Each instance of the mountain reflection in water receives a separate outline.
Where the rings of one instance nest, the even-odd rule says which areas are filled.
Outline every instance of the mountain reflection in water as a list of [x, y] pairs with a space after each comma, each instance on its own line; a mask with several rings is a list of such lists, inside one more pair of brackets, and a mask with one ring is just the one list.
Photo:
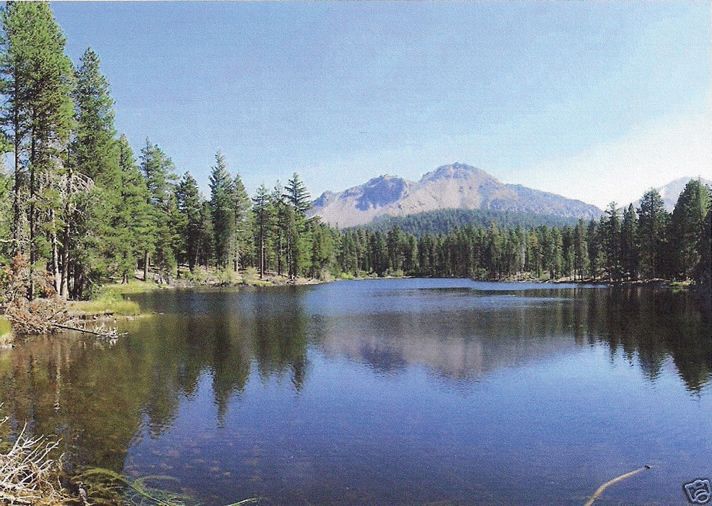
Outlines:
[[[527, 368], [605, 350], [610, 363], [631, 366], [650, 386], [667, 379], [666, 370], [674, 371], [692, 399], [707, 394], [712, 370], [712, 326], [709, 313], [698, 307], [689, 295], [647, 288], [619, 289], [480, 283], [463, 280], [376, 280], [316, 286], [262, 289], [158, 292], [135, 297], [142, 306], [163, 313], [121, 324], [128, 335], [113, 346], [75, 335], [35, 338], [0, 354], [0, 410], [16, 424], [28, 419], [34, 432], [61, 435], [69, 463], [94, 465], [135, 474], [156, 467], [164, 473], [184, 476], [187, 489], [209, 503], [241, 498], [231, 495], [273, 491], [274, 502], [368, 501], [466, 499], [492, 500], [487, 473], [482, 471], [483, 484], [451, 484], [432, 497], [414, 486], [419, 470], [402, 467], [403, 479], [396, 475], [366, 491], [358, 485], [369, 476], [356, 456], [341, 462], [322, 483], [296, 491], [288, 475], [272, 476], [277, 442], [266, 438], [277, 419], [250, 420], [246, 406], [260, 406], [259, 394], [275, 413], [281, 410], [298, 421], [331, 409], [352, 421], [365, 415], [339, 397], [388, 394], [392, 382], [407, 381], [432, 395], [470, 395], [472, 387], [484, 381], [492, 391], [514, 380]], [[210, 440], [202, 447], [199, 432], [191, 448], [197, 456], [190, 466], [228, 473], [225, 486], [238, 475], [247, 480], [222, 493], [218, 481], [204, 486], [187, 478], [188, 468], [173, 469], [180, 456], [167, 450], [142, 451], [148, 440], [159, 441], [185, 421]], [[324, 426], [306, 437], [315, 448], [334, 440], [348, 446], [368, 436], [355, 425]], [[206, 447], [250, 436], [253, 446], [235, 462], [213, 461]], [[326, 463], [327, 456], [303, 455], [305, 469], [291, 468], [300, 480]], [[223, 440], [219, 430], [233, 431], [231, 413], [244, 417], [241, 431]], [[412, 415], [404, 396], [390, 399], [394, 408]], [[215, 410], [194, 410], [210, 394]], [[339, 389], [354, 375], [352, 393]], [[446, 406], [456, 416], [458, 404], [447, 399]], [[254, 458], [260, 475], [245, 467]], [[412, 452], [427, 451], [414, 440]], [[351, 484], [354, 496], [344, 493], [344, 484]], [[393, 386], [392, 392], [406, 392], [410, 388]], [[582, 492], [575, 489], [568, 498], [579, 498]], [[256, 388], [249, 403], [245, 391]], [[497, 448], [499, 456], [511, 449]], [[589, 374], [606, 375], [604, 369]], [[304, 391], [313, 382], [314, 391]], [[392, 427], [381, 427], [385, 435]]]

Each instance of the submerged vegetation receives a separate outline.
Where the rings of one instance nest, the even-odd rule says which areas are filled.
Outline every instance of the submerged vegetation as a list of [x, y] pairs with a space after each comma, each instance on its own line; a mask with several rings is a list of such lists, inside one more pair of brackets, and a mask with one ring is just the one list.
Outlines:
[[197, 504], [189, 495], [169, 491], [168, 487], [177, 480], [168, 476], [149, 476], [133, 479], [108, 469], [93, 467], [81, 471], [75, 478], [85, 486], [86, 495], [91, 498], [93, 504], [101, 505], [122, 504], [141, 506], [184, 506]]

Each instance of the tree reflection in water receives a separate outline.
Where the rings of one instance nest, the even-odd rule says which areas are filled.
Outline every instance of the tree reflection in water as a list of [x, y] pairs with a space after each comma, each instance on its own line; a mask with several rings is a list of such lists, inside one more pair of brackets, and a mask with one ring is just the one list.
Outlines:
[[371, 368], [374, 374], [396, 374], [418, 365], [445, 381], [472, 382], [501, 367], [515, 367], [542, 358], [587, 346], [607, 346], [612, 361], [624, 359], [636, 363], [649, 382], [656, 382], [669, 359], [689, 392], [697, 395], [709, 382], [712, 370], [712, 325], [708, 312], [697, 306], [690, 296], [664, 290], [642, 289], [566, 289], [459, 293], [457, 305], [447, 300], [436, 310], [390, 310], [388, 303], [372, 314], [362, 314], [357, 303], [333, 314], [320, 311], [319, 289], [256, 290], [241, 293], [209, 292], [162, 294], [160, 303], [148, 296], [142, 303], [173, 311], [124, 324], [129, 335], [112, 347], [80, 336], [36, 338], [0, 354], [0, 397], [3, 411], [17, 424], [28, 419], [35, 433], [56, 433], [62, 437], [70, 464], [88, 464], [122, 471], [129, 448], [144, 431], [154, 439], [172, 426], [183, 397], [195, 397], [202, 377], [209, 375], [219, 426], [223, 424], [232, 399], [240, 396], [250, 381], [288, 380], [297, 396], [309, 378], [309, 356], [316, 352], [329, 359], [344, 359]]

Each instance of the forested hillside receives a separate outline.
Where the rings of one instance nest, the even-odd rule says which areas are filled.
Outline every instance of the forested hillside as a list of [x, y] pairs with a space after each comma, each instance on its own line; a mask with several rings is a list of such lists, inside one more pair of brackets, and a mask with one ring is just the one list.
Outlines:
[[381, 217], [362, 227], [371, 230], [384, 232], [396, 227], [404, 232], [418, 236], [432, 234], [444, 234], [467, 226], [487, 228], [493, 225], [503, 228], [521, 227], [530, 228], [542, 225], [551, 226], [559, 226], [574, 225], [578, 222], [576, 218], [548, 215], [520, 213], [507, 211], [452, 209], [444, 209], [414, 214], [401, 217]]
[[1, 82], [3, 147], [10, 165], [0, 177], [0, 258], [6, 283], [20, 284], [29, 299], [57, 294], [65, 298], [84, 298], [105, 282], [125, 282], [137, 275], [163, 283], [203, 270], [239, 273], [248, 268], [289, 278], [376, 275], [471, 276], [495, 280], [513, 277], [629, 280], [657, 278], [710, 280], [710, 189], [695, 179], [685, 186], [672, 213], [666, 211], [659, 193], [652, 189], [644, 195], [637, 209], [630, 205], [621, 215], [613, 202], [600, 219], [572, 223], [518, 213], [442, 211], [382, 222], [369, 229], [337, 230], [308, 215], [312, 197], [296, 172], [285, 184], [259, 188], [250, 197], [240, 177], [219, 152], [211, 164], [210, 195], [202, 196], [195, 177], [176, 166], [161, 148], [147, 139], [135, 154], [128, 139], [115, 130], [113, 100], [97, 54], [89, 48], [75, 65], [65, 54], [65, 38], [47, 3], [8, 3], [2, 12]]

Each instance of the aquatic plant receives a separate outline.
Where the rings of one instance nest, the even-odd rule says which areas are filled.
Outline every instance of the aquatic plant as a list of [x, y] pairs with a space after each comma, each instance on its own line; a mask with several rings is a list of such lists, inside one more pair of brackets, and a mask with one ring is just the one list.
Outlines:
[[199, 504], [189, 496], [185, 494], [170, 491], [154, 485], [158, 482], [178, 482], [175, 478], [168, 476], [161, 476], [157, 475], [138, 478], [130, 478], [112, 470], [98, 467], [88, 467], [75, 476], [75, 481], [81, 484], [92, 504], [96, 505], [123, 504], [142, 506], [195, 506]]
[[[187, 494], [171, 491], [156, 484], [163, 482], [167, 487], [171, 483], [178, 483], [177, 479], [170, 476], [154, 475], [137, 478], [131, 478], [109, 469], [97, 467], [87, 467], [75, 476], [75, 480], [85, 492], [92, 505], [104, 505], [123, 504], [139, 506], [200, 506], [200, 503]], [[233, 503], [227, 506], [245, 506], [259, 503], [259, 498], [253, 497]]]

